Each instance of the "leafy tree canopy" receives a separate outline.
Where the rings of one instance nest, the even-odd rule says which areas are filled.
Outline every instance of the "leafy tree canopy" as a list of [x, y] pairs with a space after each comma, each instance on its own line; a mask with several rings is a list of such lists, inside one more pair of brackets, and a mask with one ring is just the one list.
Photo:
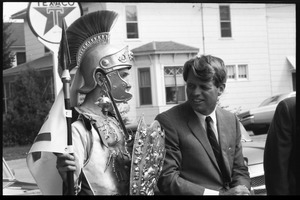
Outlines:
[[10, 48], [11, 46], [16, 40], [12, 40], [10, 37], [12, 33], [11, 27], [11, 23], [5, 22], [7, 23], [3, 23], [3, 58], [2, 57], [3, 63], [2, 70], [4, 70], [12, 67], [12, 63], [14, 62], [14, 56], [11, 52]]
[[6, 146], [31, 144], [42, 125], [53, 103], [52, 97], [46, 92], [47, 86], [47, 82], [44, 77], [37, 71], [28, 67], [29, 68], [23, 71], [17, 76], [16, 81], [12, 83], [12, 88], [10, 97], [8, 103], [8, 113], [3, 115], [3, 145]]

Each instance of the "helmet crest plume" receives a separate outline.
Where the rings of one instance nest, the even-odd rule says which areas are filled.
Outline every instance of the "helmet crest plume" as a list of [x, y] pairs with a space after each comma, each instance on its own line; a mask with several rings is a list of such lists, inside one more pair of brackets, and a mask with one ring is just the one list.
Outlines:
[[[69, 26], [67, 30], [68, 40], [71, 58], [71, 63], [70, 70], [76, 66], [80, 64], [80, 59], [83, 55], [87, 49], [95, 43], [103, 42], [105, 43], [109, 43], [109, 33], [118, 15], [117, 13], [112, 11], [103, 10], [87, 14], [78, 19]], [[85, 46], [86, 43], [90, 46]]]

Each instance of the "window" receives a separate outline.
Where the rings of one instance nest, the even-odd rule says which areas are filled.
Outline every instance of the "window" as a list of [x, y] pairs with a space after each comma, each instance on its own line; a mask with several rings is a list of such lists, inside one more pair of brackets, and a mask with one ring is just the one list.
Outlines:
[[222, 39], [224, 37], [230, 37], [232, 36], [231, 29], [231, 25], [230, 12], [230, 8], [231, 7], [222, 5], [223, 6], [219, 6], [220, 16], [220, 23], [221, 35]]
[[235, 79], [235, 65], [228, 65], [226, 66], [227, 70], [227, 78], [230, 79]]
[[46, 53], [51, 51], [46, 47], [44, 47], [44, 52]]
[[246, 64], [239, 64], [237, 65], [226, 65], [227, 71], [227, 79], [230, 80], [247, 80], [248, 78], [248, 65]]
[[24, 52], [16, 52], [16, 61], [17, 65], [19, 65], [23, 63], [26, 63], [26, 53]]
[[84, 15], [88, 14], [89, 8], [87, 7], [83, 8], [82, 7], [83, 15]]
[[136, 7], [137, 6], [126, 6], [126, 19], [127, 37], [128, 39], [132, 39], [139, 38], [138, 29], [137, 9]]
[[247, 75], [248, 74], [247, 71], [247, 65], [238, 65], [238, 78], [241, 79], [247, 79], [248, 78]]
[[152, 103], [151, 85], [151, 79], [150, 72], [150, 68], [140, 68], [142, 69], [138, 69], [139, 86], [140, 100], [140, 104], [143, 105], [151, 105]]
[[183, 67], [181, 66], [175, 66], [173, 67], [165, 67], [164, 70], [165, 85], [166, 101], [167, 104], [177, 104], [185, 101], [186, 100], [185, 93], [185, 86], [182, 74], [183, 74]]

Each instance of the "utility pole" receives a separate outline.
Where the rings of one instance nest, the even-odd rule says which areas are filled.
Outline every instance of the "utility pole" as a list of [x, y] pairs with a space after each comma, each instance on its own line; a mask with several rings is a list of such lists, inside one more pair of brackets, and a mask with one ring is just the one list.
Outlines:
[[204, 27], [203, 12], [203, 5], [204, 4], [200, 3], [201, 16], [201, 20], [202, 32], [202, 38], [203, 50], [203, 54], [205, 54], [205, 40], [204, 31]]

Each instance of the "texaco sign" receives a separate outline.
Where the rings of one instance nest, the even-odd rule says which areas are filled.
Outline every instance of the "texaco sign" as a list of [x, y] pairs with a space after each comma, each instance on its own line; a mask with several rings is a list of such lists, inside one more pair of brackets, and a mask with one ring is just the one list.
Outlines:
[[76, 2], [31, 2], [28, 6], [27, 13], [27, 17], [29, 25], [34, 34], [49, 43], [59, 44], [61, 39], [62, 23], [62, 19], [65, 18], [66, 24], [68, 26], [74, 22], [78, 18], [82, 15], [82, 10], [80, 4]]

